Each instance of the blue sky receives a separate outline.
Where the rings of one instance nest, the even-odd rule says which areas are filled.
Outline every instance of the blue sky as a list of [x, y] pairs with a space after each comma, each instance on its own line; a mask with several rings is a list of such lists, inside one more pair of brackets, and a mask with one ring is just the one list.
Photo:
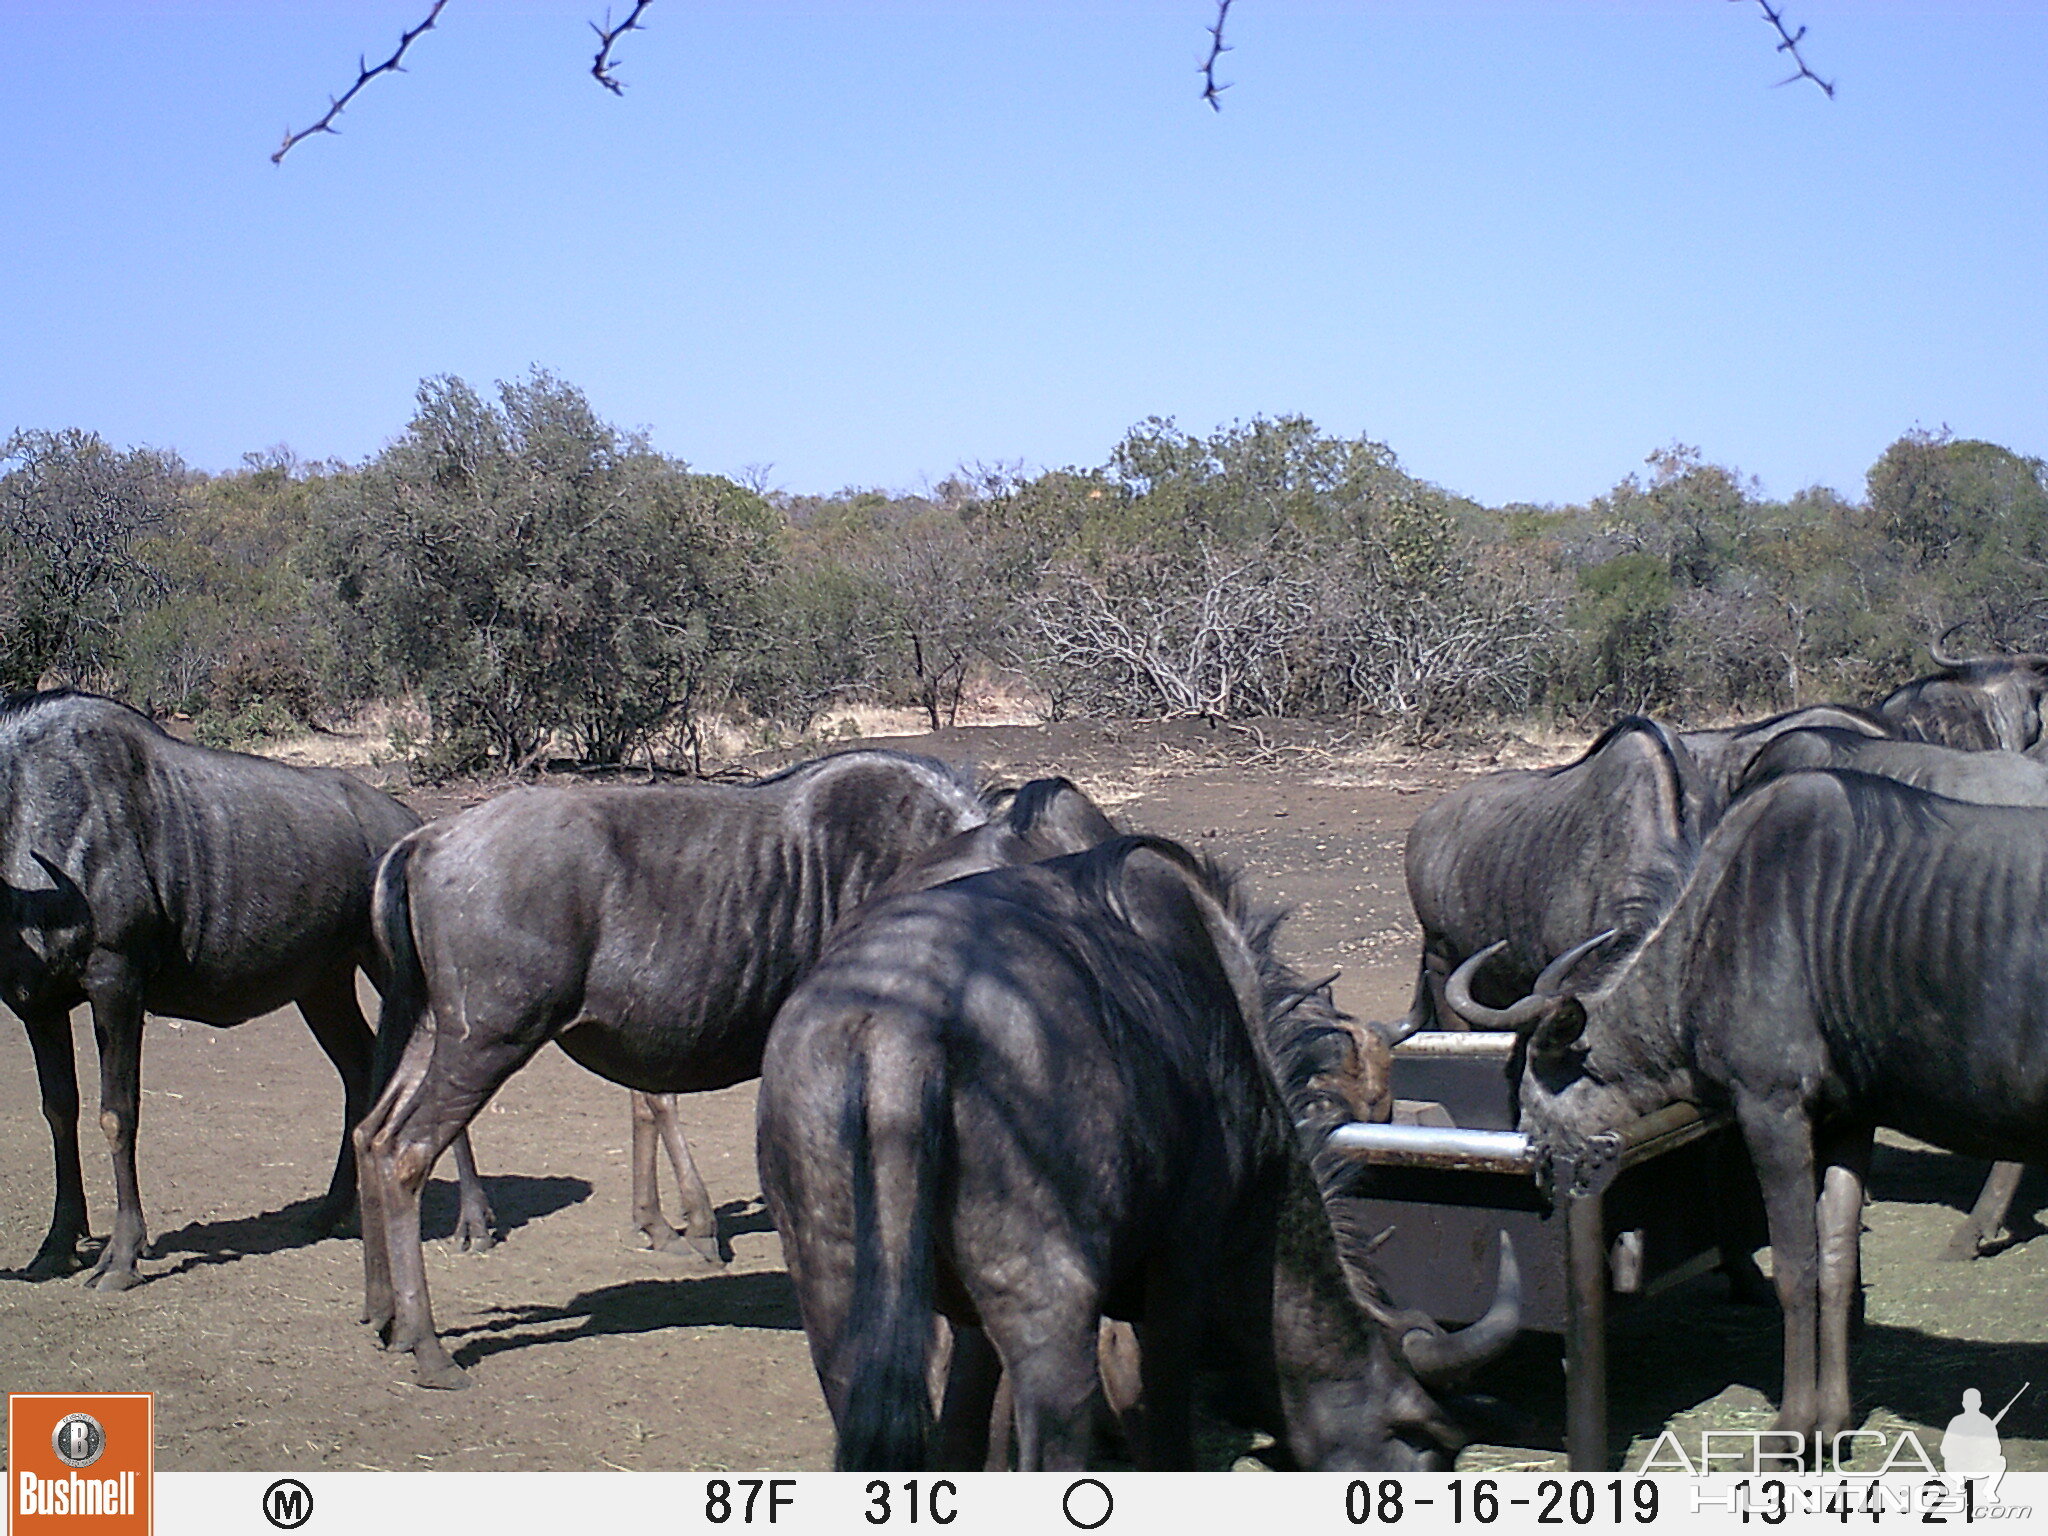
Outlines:
[[1346, 4], [1237, 0], [1220, 115], [1197, 100], [1210, 0], [790, 4], [659, 0], [620, 49], [623, 100], [590, 80], [592, 4], [452, 2], [398, 75], [371, 83], [328, 137], [267, 157], [426, 10], [425, 0], [65, 6], [0, 2], [0, 429], [81, 425], [218, 469], [280, 442], [308, 457], [364, 458], [402, 427], [421, 376], [453, 372], [481, 386], [543, 364], [586, 390], [601, 413], [711, 472], [763, 465], [783, 489], [910, 488], [963, 462], [1098, 463], [1131, 423], [1157, 413], [1195, 429], [1289, 411], [1391, 443], [1411, 471], [1486, 502], [1583, 500], [1679, 439], [1785, 493], [1818, 481], [1854, 494], [1884, 444], [1917, 424], [2048, 454], [2048, 6], [1784, 0], [1838, 98], [1787, 85], [1771, 31], [1747, 2]]

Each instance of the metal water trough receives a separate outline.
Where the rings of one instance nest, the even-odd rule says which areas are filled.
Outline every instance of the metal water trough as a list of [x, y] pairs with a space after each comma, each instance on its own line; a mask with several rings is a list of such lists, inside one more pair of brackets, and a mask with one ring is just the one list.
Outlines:
[[1501, 1033], [1425, 1032], [1395, 1052], [1396, 1123], [1342, 1125], [1330, 1140], [1362, 1164], [1349, 1196], [1372, 1229], [1394, 1229], [1375, 1254], [1375, 1268], [1395, 1305], [1424, 1311], [1449, 1324], [1470, 1321], [1482, 1312], [1494, 1286], [1498, 1231], [1513, 1238], [1523, 1278], [1523, 1326], [1564, 1336], [1567, 1390], [1566, 1447], [1572, 1471], [1601, 1471], [1607, 1467], [1606, 1322], [1611, 1298], [1649, 1296], [1717, 1266], [1725, 1250], [1745, 1257], [1765, 1240], [1761, 1201], [1739, 1134], [1730, 1116], [1679, 1103], [1593, 1140], [1572, 1164], [1552, 1166], [1548, 1196], [1538, 1184], [1536, 1153], [1514, 1128], [1515, 1085], [1507, 1073], [1515, 1038]]

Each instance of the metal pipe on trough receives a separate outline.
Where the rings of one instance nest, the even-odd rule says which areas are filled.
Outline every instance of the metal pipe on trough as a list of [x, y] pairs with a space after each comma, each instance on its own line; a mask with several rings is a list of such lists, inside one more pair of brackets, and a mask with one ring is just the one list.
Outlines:
[[1517, 1038], [1512, 1032], [1494, 1031], [1443, 1031], [1425, 1030], [1406, 1038], [1395, 1048], [1398, 1056], [1405, 1058], [1456, 1057], [1496, 1057], [1504, 1060], [1513, 1053]]
[[1533, 1169], [1534, 1155], [1527, 1136], [1520, 1132], [1409, 1125], [1353, 1122], [1338, 1126], [1330, 1135], [1328, 1144], [1348, 1154], [1371, 1159], [1375, 1163], [1523, 1174]]

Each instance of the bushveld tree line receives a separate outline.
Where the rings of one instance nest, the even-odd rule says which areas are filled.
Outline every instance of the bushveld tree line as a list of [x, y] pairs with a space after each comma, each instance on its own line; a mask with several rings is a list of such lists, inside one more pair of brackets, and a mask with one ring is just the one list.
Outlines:
[[1012, 467], [966, 469], [921, 493], [769, 494], [693, 470], [598, 416], [577, 388], [541, 370], [485, 395], [456, 378], [423, 381], [412, 421], [364, 464], [306, 463], [278, 449], [211, 476], [156, 448], [116, 449], [88, 430], [19, 430], [0, 444], [0, 689], [74, 683], [194, 717], [207, 740], [242, 742], [319, 723], [370, 701], [414, 700], [427, 724], [402, 744], [422, 772], [522, 769], [550, 756], [701, 767], [708, 723], [799, 735], [845, 701], [914, 706], [934, 728], [954, 721], [969, 689], [1003, 678], [1034, 692], [1052, 716], [1320, 716], [1384, 723], [1418, 737], [1531, 711], [1584, 721], [1629, 710], [1696, 719], [1868, 696], [1919, 669], [1929, 634], [1957, 623], [1982, 648], [2048, 650], [2048, 464], [2001, 446], [1918, 430], [1900, 437], [1870, 468], [1860, 502], [1820, 488], [1772, 501], [1744, 476], [1677, 444], [1586, 505], [1482, 507], [1408, 475], [1385, 444], [1326, 434], [1302, 417], [1259, 418], [1198, 437], [1158, 418], [1135, 425], [1102, 465], [1029, 474]]

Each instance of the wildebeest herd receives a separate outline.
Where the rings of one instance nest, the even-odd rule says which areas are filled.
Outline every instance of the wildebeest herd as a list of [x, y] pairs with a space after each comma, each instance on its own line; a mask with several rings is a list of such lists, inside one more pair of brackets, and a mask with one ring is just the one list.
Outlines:
[[[1163, 838], [1127, 835], [1062, 778], [992, 793], [938, 760], [871, 748], [819, 758], [753, 783], [517, 790], [431, 825], [352, 778], [184, 744], [123, 704], [62, 690], [0, 702], [0, 996], [27, 1026], [55, 1156], [55, 1211], [26, 1276], [130, 1287], [147, 1244], [136, 1166], [143, 1012], [231, 1025], [294, 1001], [344, 1081], [345, 1141], [316, 1224], [345, 1232], [360, 1205], [367, 1323], [433, 1387], [465, 1384], [435, 1332], [420, 1252], [420, 1193], [439, 1156], [455, 1148], [465, 1243], [489, 1243], [492, 1223], [464, 1131], [492, 1095], [548, 1041], [634, 1094], [634, 1217], [651, 1241], [718, 1253], [709, 1200], [689, 1163], [673, 1096], [760, 1077], [757, 1160], [845, 1468], [1083, 1466], [1108, 1434], [1142, 1466], [1188, 1467], [1197, 1372], [1221, 1378], [1234, 1413], [1276, 1438], [1269, 1459], [1309, 1468], [1442, 1468], [1468, 1439], [1459, 1388], [1518, 1331], [1519, 1266], [1503, 1236], [1494, 1304], [1460, 1332], [1386, 1302], [1342, 1195], [1351, 1166], [1325, 1144], [1338, 1123], [1388, 1117], [1387, 1052], [1419, 1027], [1514, 1029], [1523, 1130], [1549, 1156], [1681, 1099], [1734, 1112], [1759, 1173], [1786, 1331], [1781, 1428], [1832, 1433], [1850, 1424], [1849, 1351], [1865, 1168], [1880, 1124], [1959, 1151], [2033, 1163], [2048, 1147], [2048, 782], [2041, 714], [2048, 657], [1950, 658], [1870, 711], [1832, 704], [1713, 732], [1624, 718], [1567, 766], [1484, 776], [1430, 807], [1410, 832], [1406, 873], [1424, 944], [1408, 1017], [1360, 1025], [1275, 951], [1277, 925], [1222, 867]], [[70, 1009], [91, 1005], [118, 1204], [113, 1236], [92, 1252], [79, 1161]], [[657, 1141], [685, 1185], [685, 1234], [667, 1227], [652, 1193]], [[354, 1002], [358, 966], [385, 999], [375, 1039]], [[2010, 1174], [1995, 1175], [1972, 1238], [1995, 1230]]]

